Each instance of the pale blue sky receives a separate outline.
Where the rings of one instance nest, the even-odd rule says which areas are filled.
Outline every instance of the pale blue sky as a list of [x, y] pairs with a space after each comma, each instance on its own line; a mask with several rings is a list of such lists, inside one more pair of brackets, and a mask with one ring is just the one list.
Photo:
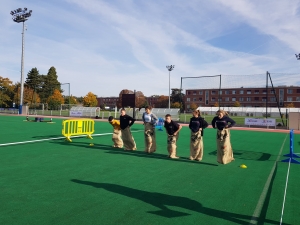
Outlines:
[[[165, 65], [175, 64], [175, 68], [171, 73], [171, 88], [180, 88], [180, 77], [189, 76], [204, 76], [220, 74], [241, 75], [264, 74], [268, 71], [282, 74], [272, 76], [276, 85], [300, 85], [300, 61], [296, 60], [295, 53], [300, 53], [300, 1], [296, 0], [275, 1], [271, 0], [216, 0], [212, 1], [202, 0], [174, 1], [152, 0], [143, 1], [139, 0], [51, 0], [47, 1], [33, 0], [2, 0], [0, 11], [0, 76], [9, 78], [15, 82], [20, 81], [21, 47], [21, 35], [22, 25], [12, 21], [10, 11], [20, 7], [33, 10], [32, 15], [26, 23], [27, 29], [25, 36], [25, 77], [31, 68], [36, 67], [41, 74], [46, 74], [51, 66], [56, 67], [59, 81], [63, 83], [71, 83], [71, 95], [84, 96], [90, 91], [100, 97], [117, 96], [122, 89], [142, 91], [146, 96], [155, 95], [168, 95], [169, 75]], [[238, 85], [246, 87], [248, 83], [242, 79], [237, 81]]]

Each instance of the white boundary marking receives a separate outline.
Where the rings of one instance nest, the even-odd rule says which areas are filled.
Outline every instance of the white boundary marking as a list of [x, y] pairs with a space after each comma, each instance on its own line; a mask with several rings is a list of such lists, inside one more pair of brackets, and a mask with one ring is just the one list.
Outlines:
[[285, 188], [283, 201], [282, 210], [280, 222], [280, 225], [282, 224], [284, 210], [286, 195], [287, 188], [289, 175], [291, 160], [291, 159], [290, 157], [289, 163], [287, 175], [286, 179], [286, 183]]
[[276, 159], [269, 175], [264, 187], [257, 204], [251, 219], [249, 223], [250, 224], [257, 224], [258, 221], [257, 221], [260, 215], [265, 199], [267, 195], [268, 190], [273, 176], [276, 166], [276, 165], [279, 160], [279, 159], [281, 156], [284, 145], [288, 136], [288, 134], [287, 134], [280, 149], [280, 151]]
[[[55, 138], [51, 138], [36, 140], [27, 141], [19, 142], [8, 143], [0, 144], [0, 146], [5, 146], [14, 145], [23, 144], [39, 142], [53, 140], [65, 139], [67, 137], [57, 137]], [[100, 136], [111, 135], [114, 133], [104, 133], [102, 134], [94, 134], [90, 136]], [[85, 135], [79, 135], [75, 136], [71, 136], [72, 138], [85, 137], [87, 136]], [[139, 132], [142, 130], [137, 130], [139, 131], [130, 131], [133, 132]]]

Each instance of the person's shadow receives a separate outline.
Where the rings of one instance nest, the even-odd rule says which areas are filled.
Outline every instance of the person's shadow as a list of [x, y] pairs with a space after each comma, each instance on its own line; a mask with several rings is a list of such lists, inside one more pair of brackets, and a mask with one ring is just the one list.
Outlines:
[[[173, 210], [168, 208], [167, 206], [173, 206], [189, 210], [195, 212], [205, 214], [213, 217], [217, 217], [226, 220], [239, 224], [249, 224], [251, 218], [258, 222], [259, 218], [253, 218], [248, 215], [244, 215], [223, 211], [202, 206], [202, 204], [195, 200], [185, 197], [176, 196], [154, 192], [150, 192], [127, 187], [115, 184], [105, 183], [99, 183], [87, 181], [84, 181], [76, 179], [72, 179], [71, 181], [79, 184], [88, 185], [97, 188], [102, 188], [108, 191], [118, 194], [122, 195], [139, 200], [152, 205], [160, 209], [156, 211], [147, 211], [150, 213], [161, 216], [171, 218], [185, 216], [191, 215], [190, 214], [183, 212]], [[264, 222], [267, 222], [271, 224], [278, 224], [278, 221], [268, 220], [265, 219]]]

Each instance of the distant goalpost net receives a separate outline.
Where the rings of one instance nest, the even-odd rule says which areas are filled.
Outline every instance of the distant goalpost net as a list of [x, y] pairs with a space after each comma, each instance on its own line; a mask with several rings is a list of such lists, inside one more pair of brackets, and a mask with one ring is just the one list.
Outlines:
[[[265, 113], [262, 114], [266, 118], [270, 117], [271, 111], [276, 109], [282, 119], [283, 116], [280, 108], [285, 107], [283, 96], [282, 94], [278, 93], [278, 87], [285, 87], [295, 85], [294, 83], [283, 78], [283, 75], [288, 75], [290, 74], [279, 73], [281, 74], [273, 73], [266, 72], [265, 74], [235, 75], [218, 75], [210, 76], [188, 77], [181, 77], [181, 92], [186, 95], [185, 100], [186, 108], [189, 109], [188, 105], [195, 104], [199, 107], [207, 107], [230, 108], [234, 107], [232, 103], [235, 103], [241, 107], [256, 107], [265, 108]], [[296, 79], [297, 75], [292, 74], [289, 77]], [[282, 120], [283, 125], [284, 123], [283, 118]]]
[[[180, 96], [182, 96], [182, 92], [185, 95], [189, 96], [185, 99], [186, 108], [190, 110], [191, 104], [196, 104], [198, 108], [199, 104], [201, 104], [204, 106], [211, 106], [208, 104], [212, 101], [216, 103], [214, 104], [219, 107], [220, 107], [221, 99], [221, 86], [222, 82], [221, 79], [221, 75], [214, 75], [210, 76], [206, 76], [188, 77], [181, 77]], [[183, 104], [183, 100], [181, 97], [181, 105]], [[209, 93], [208, 89], [211, 90], [212, 93]]]

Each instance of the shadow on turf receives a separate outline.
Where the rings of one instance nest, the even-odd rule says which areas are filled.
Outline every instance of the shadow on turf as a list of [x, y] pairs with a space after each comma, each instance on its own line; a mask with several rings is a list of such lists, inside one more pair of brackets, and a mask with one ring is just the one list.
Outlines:
[[[154, 154], [148, 154], [143, 151], [125, 151], [124, 149], [114, 148], [112, 146], [108, 145], [98, 144], [94, 144], [93, 146], [89, 146], [89, 143], [76, 143], [72, 142], [71, 146], [82, 147], [97, 150], [108, 150], [109, 155], [110, 154], [120, 154], [133, 156], [138, 157], [152, 158], [166, 160], [170, 160], [178, 162], [191, 163], [201, 164], [205, 165], [214, 166], [218, 166], [217, 164], [207, 163], [206, 162], [192, 161], [187, 158], [172, 159], [168, 158], [166, 154], [152, 153]], [[54, 143], [64, 145], [70, 145], [70, 143], [68, 142], [52, 142]]]
[[[241, 150], [233, 150], [234, 158], [242, 159], [246, 160], [250, 160], [265, 161], [269, 160], [271, 156], [271, 154], [260, 152], [247, 151]], [[217, 155], [217, 151], [216, 150], [214, 151], [209, 153], [209, 155]]]
[[[214, 217], [217, 217], [223, 220], [227, 220], [239, 224], [248, 224], [252, 217], [248, 215], [244, 215], [223, 211], [202, 206], [202, 204], [195, 200], [186, 197], [176, 196], [173, 195], [146, 191], [115, 184], [105, 183], [99, 183], [88, 181], [84, 181], [76, 179], [70, 180], [75, 183], [91, 186], [97, 188], [103, 189], [113, 193], [118, 194], [139, 200], [158, 208], [160, 209], [156, 211], [150, 211], [146, 212], [149, 213], [168, 218], [173, 218], [191, 215], [191, 214], [170, 209], [166, 206], [171, 206], [177, 207], [199, 213]], [[275, 221], [266, 219], [263, 221], [272, 224], [278, 224], [278, 221]], [[220, 201], [218, 199], [216, 202]]]

